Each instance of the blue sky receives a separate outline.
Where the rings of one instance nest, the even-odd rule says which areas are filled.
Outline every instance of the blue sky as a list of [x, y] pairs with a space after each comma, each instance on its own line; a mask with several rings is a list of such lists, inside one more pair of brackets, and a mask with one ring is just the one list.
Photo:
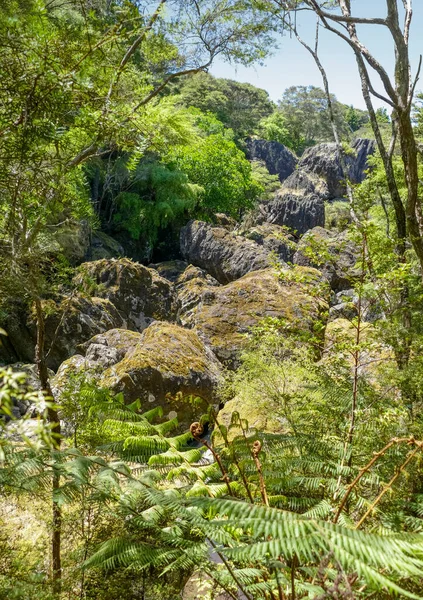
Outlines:
[[[214, 76], [234, 79], [241, 82], [247, 82], [267, 90], [274, 101], [280, 99], [286, 87], [302, 85], [322, 86], [321, 76], [311, 56], [295, 39], [285, 35], [278, 40], [279, 47], [272, 56], [265, 61], [265, 66], [258, 65], [248, 68], [217, 60], [210, 71]], [[331, 90], [341, 102], [361, 108], [365, 108], [354, 56], [350, 48], [333, 34], [326, 32], [321, 27], [319, 56], [328, 74]], [[393, 46], [389, 35], [383, 26], [365, 26], [359, 27], [359, 36], [391, 74], [393, 70]], [[414, 73], [417, 69], [419, 57], [423, 52], [423, 0], [414, 0], [413, 5], [414, 14], [410, 39], [410, 53]], [[386, 0], [352, 0], [352, 13], [356, 16], [386, 16]], [[305, 41], [314, 45], [314, 38], [316, 21], [314, 16], [303, 14], [296, 19], [300, 35]], [[423, 90], [423, 73], [416, 89]], [[375, 106], [383, 106], [382, 102], [376, 99]], [[381, 86], [374, 86], [380, 90]]]

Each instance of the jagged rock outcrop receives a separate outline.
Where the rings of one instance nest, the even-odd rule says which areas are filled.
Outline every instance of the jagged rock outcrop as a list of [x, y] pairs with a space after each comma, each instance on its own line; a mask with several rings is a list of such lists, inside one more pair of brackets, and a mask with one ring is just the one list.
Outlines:
[[352, 284], [356, 281], [360, 274], [360, 270], [356, 266], [359, 256], [359, 252], [354, 242], [349, 239], [346, 232], [335, 232], [327, 230], [321, 227], [315, 227], [304, 235], [298, 245], [298, 249], [294, 256], [294, 264], [304, 266], [313, 267], [319, 269], [330, 285], [333, 290], [337, 292], [351, 288]]
[[[45, 314], [45, 341], [49, 367], [56, 370], [62, 362], [77, 352], [77, 347], [97, 334], [116, 328], [126, 328], [138, 331], [142, 331], [155, 320], [176, 320], [176, 294], [173, 284], [160, 276], [154, 269], [150, 269], [126, 259], [104, 259], [81, 264], [73, 280], [74, 290], [67, 296], [42, 301]], [[34, 318], [23, 310], [20, 314], [10, 315], [3, 325], [9, 335], [6, 337], [1, 336], [0, 357], [4, 362], [33, 361], [36, 335]]]
[[74, 285], [90, 294], [109, 300], [116, 307], [125, 323], [127, 328], [141, 331], [155, 320], [174, 320], [176, 314], [175, 297], [173, 286], [170, 282], [163, 278], [154, 270], [125, 258], [119, 259], [106, 259], [85, 263], [79, 267], [78, 272], [73, 281]]
[[[105, 298], [91, 297], [74, 293], [69, 296], [63, 296], [55, 300], [51, 299], [41, 301], [45, 318], [45, 348], [47, 363], [51, 369], [56, 370], [61, 363], [77, 352], [77, 346], [97, 334], [113, 328], [125, 326], [121, 316], [113, 304]], [[34, 315], [23, 310], [9, 316], [3, 325], [8, 334], [7, 338], [1, 335], [0, 359], [7, 363], [16, 361], [31, 362], [35, 361], [36, 327]]]
[[[342, 169], [340, 157], [335, 143], [322, 143], [310, 148], [305, 151], [298, 164], [298, 170], [313, 173], [320, 177], [326, 182], [328, 191], [328, 199], [340, 198], [344, 196], [346, 192], [346, 188], [344, 182], [345, 176]], [[362, 182], [365, 176], [365, 171], [368, 167], [367, 162], [369, 155], [373, 154], [375, 150], [375, 144], [374, 140], [364, 139], [356, 139], [351, 144], [351, 150], [343, 153], [343, 159], [346, 167], [348, 179], [354, 184]]]
[[[167, 417], [172, 418], [178, 414], [181, 422], [186, 426], [190, 424], [191, 420], [203, 412], [207, 403], [216, 403], [216, 391], [221, 375], [221, 365], [210, 349], [206, 347], [195, 332], [170, 323], [157, 321], [144, 330], [135, 346], [128, 350], [122, 360], [105, 371], [99, 381], [100, 385], [110, 388], [115, 392], [123, 392], [126, 401], [130, 402], [138, 398], [142, 400], [142, 411], [157, 406], [162, 406]], [[178, 394], [202, 398], [206, 403], [197, 409], [191, 404], [179, 398]]]
[[223, 286], [215, 287], [205, 286], [199, 301], [187, 319], [183, 310], [180, 311], [180, 319], [195, 330], [207, 345], [211, 347], [220, 361], [230, 368], [236, 367], [240, 353], [248, 341], [247, 335], [252, 327], [266, 317], [274, 317], [286, 320], [290, 325], [291, 331], [312, 331], [317, 322], [320, 318], [324, 319], [328, 306], [328, 291], [319, 291], [321, 274], [313, 269], [298, 267], [294, 269], [287, 269], [278, 276], [272, 268], [251, 272], [240, 279]]
[[246, 139], [246, 155], [249, 160], [259, 160], [264, 162], [266, 167], [270, 174], [278, 175], [281, 182], [290, 176], [295, 169], [298, 160], [292, 152], [282, 144], [277, 142], [253, 138]]
[[277, 191], [273, 199], [264, 206], [267, 222], [286, 227], [299, 236], [316, 226], [324, 226], [325, 222], [325, 211], [324, 200], [327, 195], [327, 187], [324, 181], [315, 175], [306, 173], [302, 171], [297, 170], [286, 180], [280, 190]]
[[[273, 198], [263, 206], [266, 221], [288, 227], [298, 235], [302, 235], [312, 228], [325, 226], [325, 201], [343, 197], [346, 192], [342, 167], [336, 143], [322, 143], [306, 150], [298, 163], [297, 168], [284, 182]], [[357, 139], [351, 144], [351, 149], [343, 154], [348, 176], [352, 183], [359, 183], [364, 180], [368, 156], [374, 152], [374, 141], [365, 139]]]
[[314, 194], [303, 196], [286, 192], [285, 190], [280, 190], [269, 204], [267, 208], [267, 220], [271, 223], [287, 227], [299, 237], [314, 227], [319, 226], [324, 226], [325, 222], [325, 209], [323, 200], [318, 196]]
[[181, 252], [187, 261], [205, 270], [219, 282], [224, 284], [238, 279], [249, 272], [265, 268], [271, 264], [269, 253], [265, 246], [243, 236], [232, 233], [223, 228], [215, 227], [200, 221], [190, 221], [181, 231]]

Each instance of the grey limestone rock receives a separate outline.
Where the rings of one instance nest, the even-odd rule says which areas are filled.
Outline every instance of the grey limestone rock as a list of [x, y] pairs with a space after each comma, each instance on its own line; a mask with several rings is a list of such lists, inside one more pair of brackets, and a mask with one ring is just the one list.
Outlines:
[[[340, 157], [335, 143], [322, 143], [310, 148], [305, 151], [298, 164], [298, 169], [309, 173], [313, 173], [320, 177], [326, 182], [328, 191], [327, 199], [331, 199], [343, 197], [346, 193], [346, 189], [344, 181], [345, 177], [343, 173]], [[343, 153], [343, 157], [349, 180], [354, 184], [362, 182], [365, 176], [365, 172], [368, 167], [367, 162], [369, 155], [373, 154], [375, 150], [375, 142], [372, 140], [359, 138], [353, 141], [351, 145], [351, 150]]]
[[298, 160], [292, 152], [282, 144], [277, 142], [253, 138], [246, 139], [246, 155], [249, 160], [258, 160], [263, 161], [270, 174], [274, 175], [278, 175], [281, 182], [285, 180], [295, 169]]
[[198, 221], [190, 221], [181, 231], [180, 241], [182, 254], [188, 262], [203, 269], [221, 283], [226, 283], [238, 279], [247, 273], [269, 266], [269, 252], [262, 246], [242, 236], [232, 233], [221, 227], [214, 227], [204, 222]]
[[[268, 222], [288, 227], [298, 235], [302, 235], [314, 227], [323, 227], [325, 223], [325, 201], [343, 197], [346, 192], [343, 172], [340, 157], [335, 143], [322, 143], [306, 150], [299, 161], [296, 169], [283, 183], [282, 187], [276, 193], [273, 199], [264, 206], [265, 218]], [[358, 139], [353, 142], [349, 151], [342, 153], [348, 177], [352, 183], [360, 183], [364, 179], [369, 155], [373, 153], [375, 148], [374, 140]]]

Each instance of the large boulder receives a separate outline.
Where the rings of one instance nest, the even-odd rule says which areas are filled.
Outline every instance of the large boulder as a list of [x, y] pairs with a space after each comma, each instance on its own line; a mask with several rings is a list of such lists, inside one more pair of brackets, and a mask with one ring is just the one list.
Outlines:
[[74, 285], [88, 293], [110, 300], [119, 312], [127, 328], [141, 331], [155, 320], [175, 320], [175, 298], [173, 286], [170, 282], [163, 278], [154, 270], [125, 258], [120, 259], [105, 259], [82, 264], [74, 280]]
[[[166, 415], [171, 419], [177, 414], [182, 425], [186, 426], [190, 424], [191, 420], [203, 412], [208, 404], [217, 404], [216, 392], [221, 376], [221, 365], [210, 349], [205, 346], [196, 332], [165, 322], [155, 322], [142, 333], [136, 346], [129, 350], [121, 361], [107, 369], [99, 380], [99, 384], [116, 392], [123, 392], [126, 401], [130, 402], [139, 398], [142, 402], [142, 411], [157, 406], [162, 406]], [[186, 401], [187, 395], [203, 399], [202, 407]]]
[[[59, 303], [51, 300], [42, 302], [45, 315], [45, 343], [47, 355], [47, 362], [49, 367], [56, 370], [63, 361], [77, 352], [78, 345], [86, 341], [95, 335], [124, 325], [121, 315], [110, 301], [104, 298], [78, 296], [67, 297]], [[35, 324], [32, 320], [31, 327], [35, 340]]]
[[327, 196], [327, 187], [324, 181], [315, 175], [297, 170], [286, 180], [281, 188], [276, 193], [273, 199], [268, 202], [264, 207], [266, 215], [266, 221], [273, 224], [286, 227], [299, 236], [315, 226], [325, 226], [325, 211], [324, 200]]
[[295, 234], [299, 236], [316, 226], [324, 226], [325, 222], [325, 209], [323, 200], [318, 195], [311, 195], [303, 196], [285, 192], [284, 190], [280, 190], [275, 196], [268, 206], [268, 215], [267, 220], [271, 223], [287, 227]]
[[298, 164], [298, 170], [313, 173], [322, 178], [326, 182], [328, 190], [328, 199], [340, 198], [344, 196], [346, 192], [345, 181], [345, 175], [354, 184], [361, 183], [365, 176], [365, 172], [368, 167], [367, 162], [369, 155], [373, 154], [375, 150], [375, 144], [374, 140], [364, 139], [356, 139], [351, 143], [351, 148], [343, 152], [343, 159], [346, 169], [346, 173], [343, 172], [340, 156], [336, 143], [322, 143], [310, 148], [305, 151]]
[[249, 160], [258, 160], [263, 162], [271, 175], [278, 175], [281, 182], [285, 180], [295, 170], [297, 162], [296, 156], [282, 144], [277, 142], [253, 138], [246, 139], [246, 155]]
[[205, 270], [218, 281], [224, 284], [238, 279], [249, 272], [265, 268], [271, 264], [269, 252], [265, 247], [241, 235], [237, 235], [219, 227], [215, 227], [200, 221], [190, 221], [181, 231], [181, 252], [187, 261]]
[[191, 327], [194, 316], [199, 303], [202, 301], [203, 295], [210, 288], [220, 285], [214, 278], [198, 267], [190, 265], [180, 276], [175, 283], [178, 296], [178, 307], [177, 320], [180, 325], [186, 327]]
[[322, 227], [315, 227], [304, 235], [298, 245], [298, 249], [294, 256], [294, 264], [302, 266], [313, 267], [319, 269], [330, 285], [333, 290], [337, 292], [351, 288], [360, 275], [360, 270], [357, 266], [357, 262], [359, 258], [359, 251], [355, 243], [348, 238], [347, 232], [336, 232], [327, 230]]
[[[317, 324], [327, 318], [329, 291], [326, 287], [321, 290], [321, 274], [313, 269], [297, 267], [276, 273], [272, 268], [249, 273], [240, 279], [224, 286], [214, 287], [204, 287], [199, 301], [185, 322], [192, 327], [225, 365], [231, 369], [237, 366], [240, 354], [248, 341], [248, 334], [252, 328], [265, 318], [272, 317], [286, 320], [292, 332], [314, 331]], [[182, 310], [180, 316], [181, 321], [186, 318]]]
[[[288, 227], [298, 235], [302, 235], [314, 227], [323, 227], [325, 223], [325, 201], [343, 197], [346, 193], [345, 179], [336, 143], [322, 143], [306, 150], [298, 163], [297, 168], [284, 182], [273, 198], [263, 206], [266, 222]], [[349, 180], [353, 183], [360, 183], [365, 177], [368, 156], [374, 152], [375, 147], [374, 140], [358, 139], [352, 143], [351, 148], [343, 152], [343, 159]]]

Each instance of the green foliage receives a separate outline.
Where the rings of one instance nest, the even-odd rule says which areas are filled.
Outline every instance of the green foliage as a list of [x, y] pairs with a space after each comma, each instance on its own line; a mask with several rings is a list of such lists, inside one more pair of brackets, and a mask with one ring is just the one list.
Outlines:
[[[300, 155], [305, 148], [318, 142], [332, 140], [333, 136], [326, 94], [321, 88], [310, 86], [289, 87], [284, 93], [278, 108], [281, 112], [288, 126], [293, 146], [290, 146]], [[334, 96], [332, 99], [336, 121], [340, 135], [345, 134], [345, 122], [342, 115], [340, 105]]]
[[362, 127], [369, 121], [369, 117], [367, 112], [357, 109], [350, 105], [345, 112], [345, 119], [352, 133], [356, 132]]
[[135, 241], [142, 237], [149, 245], [153, 246], [157, 239], [158, 231], [171, 223], [176, 223], [181, 216], [194, 213], [197, 204], [203, 189], [199, 186], [189, 182], [187, 175], [176, 168], [153, 161], [143, 161], [133, 170], [128, 172], [128, 181], [124, 185], [128, 191], [123, 191], [118, 194], [114, 201], [116, 207], [113, 222], [117, 231], [123, 230], [128, 232]]
[[275, 112], [260, 121], [257, 132], [259, 136], [267, 140], [278, 142], [286, 146], [295, 152], [298, 150], [298, 139], [297, 141], [292, 137], [292, 133], [290, 129], [290, 126], [285, 115], [281, 111], [277, 110]]
[[[277, 119], [272, 116], [272, 120], [274, 119], [287, 129], [286, 144], [298, 154], [302, 154], [305, 148], [320, 142], [333, 141], [333, 134], [326, 94], [322, 89], [312, 86], [296, 86], [286, 89], [278, 105], [276, 114], [280, 114]], [[356, 131], [368, 121], [367, 112], [340, 104], [333, 95], [331, 98], [337, 130], [340, 137], [347, 140], [351, 137], [351, 133]]]
[[233, 130], [237, 140], [242, 140], [254, 132], [262, 119], [272, 113], [273, 104], [270, 100], [267, 92], [248, 83], [240, 83], [231, 80], [215, 78], [206, 73], [200, 73], [185, 79], [179, 86], [180, 101], [186, 106], [199, 108], [204, 113], [211, 112], [227, 127]]
[[263, 191], [262, 185], [253, 178], [251, 166], [242, 151], [238, 149], [235, 143], [222, 134], [218, 133], [210, 135], [193, 147], [176, 149], [170, 156], [179, 170], [185, 173], [191, 182], [202, 186], [204, 191], [200, 194], [198, 206], [196, 213], [209, 219], [217, 212], [222, 212], [235, 217], [239, 216], [243, 210], [253, 207], [256, 200]]

